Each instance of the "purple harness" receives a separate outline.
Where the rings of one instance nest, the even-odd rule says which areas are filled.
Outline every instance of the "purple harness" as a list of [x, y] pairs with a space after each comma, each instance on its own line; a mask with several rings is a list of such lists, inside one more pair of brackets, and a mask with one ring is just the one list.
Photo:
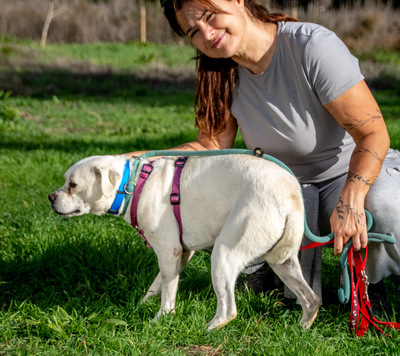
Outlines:
[[[143, 231], [139, 227], [137, 216], [137, 211], [139, 200], [145, 184], [153, 169], [152, 162], [143, 164], [141, 172], [132, 198], [131, 211], [131, 223], [134, 228], [137, 229], [139, 235], [145, 242], [147, 247], [151, 248], [151, 247], [146, 238]], [[173, 208], [174, 214], [178, 224], [179, 228], [179, 232], [180, 242], [182, 246], [184, 251], [182, 235], [182, 223], [180, 211], [180, 180], [182, 171], [188, 157], [179, 157], [175, 163], [175, 168], [171, 192], [170, 197], [170, 201]]]

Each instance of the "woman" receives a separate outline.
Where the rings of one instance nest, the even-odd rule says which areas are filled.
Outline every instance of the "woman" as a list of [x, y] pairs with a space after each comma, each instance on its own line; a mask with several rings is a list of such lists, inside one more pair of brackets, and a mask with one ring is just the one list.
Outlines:
[[[307, 218], [318, 221], [320, 234], [335, 233], [334, 254], [340, 254], [345, 244], [352, 238], [355, 251], [365, 248], [368, 243], [364, 207], [370, 210], [376, 219], [375, 230], [400, 236], [400, 223], [395, 221], [399, 213], [400, 163], [400, 153], [389, 149], [390, 141], [383, 117], [359, 70], [358, 63], [345, 46], [333, 33], [318, 25], [298, 22], [289, 16], [269, 13], [263, 6], [257, 5], [251, 0], [166, 0], [162, 5], [170, 25], [178, 35], [189, 38], [198, 51], [198, 86], [196, 98], [196, 121], [199, 131], [196, 141], [182, 145], [177, 149], [190, 150], [224, 149], [232, 147], [239, 127], [248, 148], [262, 147], [265, 152], [285, 162], [312, 193], [304, 199], [313, 202], [314, 217]], [[400, 256], [396, 246], [375, 246], [371, 245], [367, 271], [370, 281], [374, 283], [391, 274], [400, 274]], [[308, 267], [312, 270], [319, 269], [318, 263]]]

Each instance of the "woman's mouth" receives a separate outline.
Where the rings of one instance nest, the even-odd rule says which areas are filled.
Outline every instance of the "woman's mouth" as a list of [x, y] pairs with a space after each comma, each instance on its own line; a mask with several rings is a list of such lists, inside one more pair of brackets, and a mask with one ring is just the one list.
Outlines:
[[212, 48], [217, 48], [224, 38], [225, 36], [225, 31], [221, 36], [217, 38], [217, 40], [213, 43]]

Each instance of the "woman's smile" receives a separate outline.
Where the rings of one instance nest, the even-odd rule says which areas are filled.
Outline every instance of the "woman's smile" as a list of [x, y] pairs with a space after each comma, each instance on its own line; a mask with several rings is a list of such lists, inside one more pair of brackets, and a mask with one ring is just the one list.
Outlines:
[[221, 43], [225, 37], [225, 33], [227, 32], [225, 32], [215, 40], [212, 46], [212, 48], [217, 48]]

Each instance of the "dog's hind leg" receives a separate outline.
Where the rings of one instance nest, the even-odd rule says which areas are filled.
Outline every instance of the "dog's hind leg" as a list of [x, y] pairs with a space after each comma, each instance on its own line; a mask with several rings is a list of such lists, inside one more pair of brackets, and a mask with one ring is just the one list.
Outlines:
[[[149, 299], [150, 298], [159, 295], [161, 292], [162, 286], [161, 277], [161, 273], [159, 272], [156, 277], [155, 279], [149, 288], [145, 296], [142, 298], [141, 303], [143, 303]], [[192, 257], [194, 255], [195, 251], [186, 251], [182, 253], [182, 256], [180, 268], [180, 272], [182, 272]]]
[[214, 246], [214, 247], [211, 257], [211, 265], [212, 283], [217, 299], [217, 308], [215, 316], [207, 325], [209, 330], [216, 328], [221, 328], [236, 317], [237, 313], [234, 290], [235, 290], [235, 282], [242, 266], [238, 266], [236, 262], [235, 255], [232, 251], [224, 251], [228, 248], [225, 246]]
[[274, 271], [296, 296], [303, 310], [303, 314], [300, 323], [301, 326], [308, 329], [312, 324], [317, 315], [321, 302], [320, 298], [314, 293], [305, 280], [302, 274], [299, 261], [297, 255], [291, 257], [282, 264], [269, 264]]

